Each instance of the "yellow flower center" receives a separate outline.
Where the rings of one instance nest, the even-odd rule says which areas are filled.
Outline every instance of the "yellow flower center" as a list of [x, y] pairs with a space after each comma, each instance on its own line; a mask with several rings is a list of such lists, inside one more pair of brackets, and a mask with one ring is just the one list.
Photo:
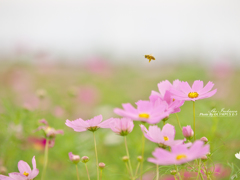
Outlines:
[[173, 99], [173, 103], [175, 101], [174, 97]]
[[166, 136], [163, 137], [165, 141], [168, 141], [170, 139]]
[[197, 98], [199, 94], [196, 92], [190, 92], [188, 95], [189, 98]]
[[176, 156], [176, 160], [179, 160], [187, 158], [188, 157], [184, 154], [180, 154]]
[[149, 118], [150, 115], [146, 113], [142, 113], [138, 115], [140, 116], [138, 117], [143, 118], [147, 118], [145, 119]]
[[23, 175], [25, 175], [27, 177], [29, 174], [30, 173], [24, 172]]

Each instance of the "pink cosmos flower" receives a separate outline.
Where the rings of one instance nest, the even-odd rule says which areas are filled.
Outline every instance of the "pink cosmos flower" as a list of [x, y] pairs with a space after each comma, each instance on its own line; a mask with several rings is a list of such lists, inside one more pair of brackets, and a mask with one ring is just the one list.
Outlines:
[[112, 126], [111, 127], [112, 131], [113, 131], [118, 134], [122, 136], [126, 136], [127, 135], [133, 130], [134, 124], [132, 120], [128, 118], [111, 118], [113, 122]]
[[48, 122], [44, 119], [43, 119], [38, 122], [42, 123], [46, 125], [38, 127], [37, 131], [38, 130], [42, 129], [44, 131], [46, 138], [53, 139], [55, 138], [57, 134], [64, 134], [64, 131], [62, 130], [56, 130], [48, 125]]
[[176, 100], [171, 97], [172, 93], [171, 95], [170, 89], [180, 90], [179, 87], [181, 81], [177, 80], [173, 81], [173, 84], [171, 84], [168, 80], [164, 80], [166, 81], [163, 81], [158, 84], [158, 88], [160, 93], [156, 92], [157, 91], [152, 91], [150, 97], [149, 96], [150, 101], [156, 101], [157, 99], [161, 99], [163, 101], [167, 102], [168, 106], [167, 109], [172, 112], [170, 113], [175, 113], [180, 112], [180, 105], [181, 107], [184, 103], [184, 101], [180, 100]]
[[169, 116], [169, 112], [167, 111], [165, 111], [168, 103], [158, 100], [154, 102], [140, 100], [134, 104], [138, 105], [136, 110], [130, 103], [122, 104], [123, 108], [123, 110], [119, 108], [115, 108], [114, 111], [117, 114], [121, 116], [129, 118], [137, 121], [141, 121], [146, 122], [151, 124], [155, 124], [159, 122], [163, 119]]
[[[149, 126], [149, 130], [148, 131], [144, 125], [140, 125], [141, 129], [144, 134], [145, 137], [151, 141], [156, 143], [161, 147], [172, 146], [185, 143], [184, 142], [184, 140], [174, 140], [175, 136], [175, 130], [174, 126], [167, 123], [167, 124], [163, 126], [162, 130], [157, 126]], [[185, 144], [187, 146], [192, 144]]]
[[193, 144], [189, 149], [184, 145], [183, 144], [177, 145], [171, 147], [171, 152], [161, 148], [156, 148], [154, 152], [153, 151], [153, 156], [156, 158], [148, 158], [148, 161], [159, 165], [172, 165], [177, 164], [175, 165], [181, 164], [200, 158], [208, 153], [209, 153], [209, 145], [203, 145], [205, 144], [201, 141], [198, 140], [193, 143]]
[[193, 137], [194, 133], [190, 125], [186, 125], [188, 126], [182, 128], [182, 132], [184, 137], [189, 138]]
[[181, 82], [179, 86], [180, 88], [180, 90], [177, 90], [173, 88], [169, 91], [173, 94], [172, 95], [171, 97], [177, 100], [193, 101], [210, 97], [214, 95], [216, 93], [217, 89], [210, 91], [213, 87], [214, 85], [213, 83], [209, 81], [205, 87], [203, 87], [203, 81], [197, 80], [195, 80], [191, 88], [188, 82]]
[[111, 118], [102, 122], [102, 115], [99, 115], [89, 120], [84, 120], [80, 118], [76, 120], [72, 121], [68, 120], [67, 119], [65, 124], [69, 127], [73, 128], [75, 132], [76, 131], [79, 132], [86, 131], [88, 130], [93, 132], [100, 128], [111, 128], [112, 122]]
[[9, 173], [9, 178], [8, 176], [0, 175], [0, 180], [31, 180], [33, 179], [38, 175], [39, 171], [36, 167], [36, 164], [35, 155], [32, 159], [33, 170], [31, 170], [30, 166], [24, 161], [20, 160], [18, 163], [18, 168], [20, 173], [15, 172], [11, 173]]

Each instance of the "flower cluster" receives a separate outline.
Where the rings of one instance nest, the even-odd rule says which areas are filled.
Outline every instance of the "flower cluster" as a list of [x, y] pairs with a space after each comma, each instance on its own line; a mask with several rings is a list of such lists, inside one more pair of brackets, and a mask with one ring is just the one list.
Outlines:
[[[137, 179], [136, 174], [134, 177], [127, 145], [126, 136], [134, 129], [134, 121], [140, 121], [144, 123], [152, 124], [147, 129], [146, 124], [141, 124], [140, 127], [145, 137], [152, 142], [157, 144], [159, 146], [152, 153], [155, 158], [148, 158], [148, 161], [157, 165], [177, 165], [186, 163], [198, 159], [207, 159], [207, 155], [210, 151], [209, 145], [202, 140], [196, 140], [194, 135], [194, 141], [190, 141], [195, 133], [195, 115], [194, 118], [194, 131], [189, 124], [182, 128], [178, 119], [179, 126], [185, 139], [175, 140], [175, 126], [165, 122], [169, 119], [170, 114], [180, 112], [180, 108], [184, 103], [186, 101], [194, 101], [212, 96], [216, 93], [216, 89], [212, 91], [213, 83], [209, 81], [205, 87], [203, 87], [203, 82], [199, 80], [193, 82], [192, 88], [187, 82], [176, 80], [172, 84], [167, 80], [158, 83], [159, 92], [152, 91], [149, 100], [140, 100], [135, 103], [136, 107], [133, 106], [129, 103], [122, 104], [123, 109], [115, 108], [114, 111], [117, 115], [122, 116], [122, 118], [111, 118], [102, 122], [102, 116], [100, 115], [88, 120], [83, 120], [80, 118], [73, 121], [66, 120], [66, 125], [70, 127], [75, 131], [80, 132], [88, 130], [94, 132], [100, 128], [109, 128], [118, 135], [124, 136], [127, 156], [122, 157], [128, 168], [130, 179]], [[96, 155], [96, 166], [100, 166], [98, 162], [96, 143], [94, 134], [95, 151]], [[144, 159], [144, 153], [142, 153], [141, 159], [138, 163], [142, 164]], [[161, 130], [158, 123], [162, 121], [164, 125]], [[72, 162], [74, 156], [71, 154], [69, 156]], [[142, 169], [139, 175], [142, 176]], [[78, 162], [80, 157], [76, 158]], [[136, 173], [139, 172], [137, 168]], [[157, 176], [158, 178], [158, 171]]]
[[[96, 160], [97, 180], [102, 179], [103, 170], [107, 167], [104, 162], [99, 163], [98, 158], [97, 145], [95, 136], [97, 130], [105, 128], [111, 129], [115, 133], [123, 138], [126, 151], [126, 155], [122, 159], [126, 166], [129, 175], [129, 179], [136, 180], [139, 176], [141, 180], [143, 173], [144, 154], [145, 138], [158, 146], [152, 153], [153, 157], [148, 157], [147, 161], [156, 165], [156, 179], [159, 179], [159, 165], [173, 165], [177, 168], [171, 172], [175, 179], [181, 179], [181, 171], [178, 170], [177, 166], [196, 160], [197, 164], [193, 164], [191, 171], [198, 176], [209, 178], [210, 171], [215, 172], [215, 169], [211, 170], [205, 166], [205, 162], [209, 159], [210, 148], [208, 140], [205, 136], [198, 140], [196, 139], [195, 124], [195, 101], [213, 96], [217, 90], [211, 90], [214, 84], [210, 82], [204, 87], [202, 81], [196, 80], [191, 87], [187, 82], [176, 80], [171, 84], [167, 79], [158, 84], [159, 92], [152, 91], [148, 100], [140, 100], [135, 103], [136, 107], [129, 103], [122, 104], [123, 109], [116, 107], [113, 111], [123, 118], [115, 118], [113, 117], [103, 121], [102, 114], [87, 120], [79, 119], [71, 121], [67, 119], [65, 124], [77, 132], [91, 131], [93, 135], [93, 140]], [[180, 107], [186, 102], [184, 101], [193, 101], [193, 126], [187, 125], [182, 127], [177, 115], [176, 115], [179, 127], [183, 133], [181, 138], [176, 138], [176, 131], [174, 126], [169, 123], [171, 114], [175, 114], [181, 111]], [[127, 141], [127, 137], [133, 130], [135, 121], [139, 121], [140, 127], [136, 126], [142, 134], [142, 155], [137, 157], [138, 164], [135, 171], [132, 167], [131, 157], [128, 148]], [[0, 175], [0, 180], [32, 180], [40, 173], [36, 167], [35, 155], [32, 159], [33, 170], [26, 162], [21, 160], [18, 164], [19, 173], [9, 173], [9, 176]], [[44, 164], [41, 178], [44, 179], [47, 165], [48, 148], [54, 146], [55, 138], [57, 134], [63, 134], [63, 130], [56, 130], [48, 124], [47, 120], [43, 119], [39, 122], [44, 124], [37, 129], [43, 130], [46, 142], [44, 142], [45, 152]], [[69, 151], [68, 155], [71, 162], [76, 165], [77, 176], [79, 180], [78, 163], [80, 162], [84, 163], [89, 180], [90, 176], [87, 166], [89, 158], [86, 156], [81, 157]], [[236, 158], [240, 159], [240, 155], [236, 153]], [[162, 128], [160, 122], [164, 122]]]

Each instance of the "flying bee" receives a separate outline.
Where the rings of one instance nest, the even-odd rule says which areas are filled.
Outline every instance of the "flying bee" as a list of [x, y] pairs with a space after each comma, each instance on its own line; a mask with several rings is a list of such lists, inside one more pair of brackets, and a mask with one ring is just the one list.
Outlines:
[[155, 60], [155, 57], [150, 54], [151, 55], [145, 55], [145, 59], [146, 57], [149, 61], [150, 64], [151, 60]]

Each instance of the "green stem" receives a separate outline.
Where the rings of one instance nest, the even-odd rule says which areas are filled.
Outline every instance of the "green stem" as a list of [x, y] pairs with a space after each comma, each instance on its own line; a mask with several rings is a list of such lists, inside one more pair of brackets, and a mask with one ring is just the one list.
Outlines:
[[175, 168], [178, 176], [179, 176], [179, 180], [182, 180], [181, 176], [176, 165], [175, 164]]
[[210, 176], [207, 171], [206, 161], [205, 163], [204, 161], [204, 165], [205, 173], [206, 175], [208, 180], [212, 180]]
[[76, 163], [76, 166], [77, 178], [79, 180], [79, 176], [78, 167]]
[[95, 152], [96, 160], [97, 174], [97, 180], [99, 180], [99, 173], [98, 160], [97, 150], [96, 141], [95, 134], [93, 131], [94, 140]]
[[145, 141], [145, 137], [143, 133], [142, 136], [142, 158], [140, 170], [140, 180], [142, 180], [143, 171], [143, 167], [144, 155]]
[[135, 170], [135, 175], [136, 177], [141, 163], [139, 162], [137, 165], [136, 172]]
[[199, 173], [202, 180], [203, 180], [203, 179], [202, 175], [200, 171], [201, 167], [201, 160], [199, 158], [198, 163], [198, 171], [197, 180], [198, 180], [199, 176]]
[[159, 178], [159, 172], [158, 165], [156, 165], [156, 180], [160, 179]]
[[174, 174], [174, 179], [177, 180], [176, 176]]
[[196, 137], [195, 126], [195, 101], [193, 101], [193, 125], [194, 137], [194, 141], [196, 141]]
[[44, 159], [44, 165], [41, 177], [41, 180], [44, 180], [45, 172], [46, 174], [46, 169], [48, 161], [48, 152], [49, 140], [47, 137], [45, 146]]
[[130, 177], [131, 175], [130, 171], [128, 165], [128, 164], [129, 163], [125, 162], [126, 168], [129, 175]]
[[178, 125], [181, 131], [182, 131], [182, 129], [178, 116], [176, 112], [175, 114], [177, 119]]
[[163, 127], [166, 123], [163, 119]]
[[102, 168], [100, 171], [100, 180], [102, 180]]
[[88, 177], [88, 180], [90, 180], [90, 178], [88, 170], [86, 163], [84, 163], [85, 165]]
[[131, 164], [130, 157], [127, 144], [126, 136], [124, 136], [125, 146], [127, 155], [129, 159], [128, 158], [128, 162], [130, 170], [131, 177], [133, 180], [133, 172]]

